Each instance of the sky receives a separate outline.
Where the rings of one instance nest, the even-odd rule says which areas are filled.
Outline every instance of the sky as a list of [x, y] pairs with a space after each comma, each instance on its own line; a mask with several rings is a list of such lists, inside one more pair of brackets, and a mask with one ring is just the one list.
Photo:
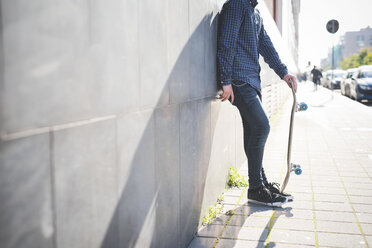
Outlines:
[[[299, 23], [299, 63], [300, 69], [304, 69], [306, 66], [308, 61], [311, 61], [312, 65], [320, 65], [320, 59], [327, 57], [328, 49], [332, 47], [332, 44], [338, 44], [340, 36], [349, 31], [357, 31], [368, 26], [372, 27], [372, 0], [301, 0], [301, 7]], [[338, 21], [340, 26], [338, 32], [332, 35], [326, 29], [326, 24], [330, 19], [335, 19]]]

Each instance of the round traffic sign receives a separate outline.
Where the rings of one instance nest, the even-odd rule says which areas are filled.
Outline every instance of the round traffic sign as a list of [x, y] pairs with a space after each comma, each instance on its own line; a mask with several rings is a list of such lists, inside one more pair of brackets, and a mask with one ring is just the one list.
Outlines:
[[333, 20], [328, 21], [327, 26], [326, 24], [327, 31], [333, 34], [337, 32], [339, 28], [339, 22], [337, 20], [331, 19]]

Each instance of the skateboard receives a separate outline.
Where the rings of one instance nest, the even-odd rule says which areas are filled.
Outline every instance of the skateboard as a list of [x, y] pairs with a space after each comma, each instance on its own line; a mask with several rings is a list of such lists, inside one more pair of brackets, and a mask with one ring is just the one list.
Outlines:
[[308, 108], [307, 104], [303, 102], [299, 103], [297, 103], [296, 94], [294, 90], [294, 88], [292, 80], [290, 80], [292, 93], [293, 95], [293, 103], [292, 107], [290, 120], [289, 135], [288, 141], [287, 160], [287, 172], [281, 188], [281, 192], [283, 192], [287, 185], [290, 177], [291, 172], [293, 172], [297, 175], [303, 174], [302, 173], [301, 165], [297, 164], [291, 163], [291, 158], [292, 138], [293, 132], [294, 118], [295, 112], [300, 111], [306, 111]]

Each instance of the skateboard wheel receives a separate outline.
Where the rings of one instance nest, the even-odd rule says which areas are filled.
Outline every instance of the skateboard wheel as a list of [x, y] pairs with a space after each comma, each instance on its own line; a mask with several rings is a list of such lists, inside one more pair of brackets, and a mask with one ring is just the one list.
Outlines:
[[296, 168], [295, 170], [295, 174], [298, 175], [302, 174], [302, 170], [300, 168]]
[[308, 109], [308, 105], [306, 103], [302, 102], [301, 101], [300, 106], [301, 111], [306, 111]]

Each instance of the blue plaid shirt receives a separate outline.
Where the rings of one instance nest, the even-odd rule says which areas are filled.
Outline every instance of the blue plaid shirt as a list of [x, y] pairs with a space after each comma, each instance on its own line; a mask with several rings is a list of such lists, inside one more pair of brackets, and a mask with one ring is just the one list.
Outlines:
[[271, 41], [264, 28], [261, 16], [258, 10], [253, 7], [256, 5], [253, 0], [227, 0], [223, 7], [220, 15], [217, 46], [217, 59], [219, 79], [223, 85], [229, 85], [235, 80], [246, 82], [261, 92], [259, 53], [263, 56], [264, 60], [276, 73], [281, 79], [288, 73], [287, 68], [281, 61]]

